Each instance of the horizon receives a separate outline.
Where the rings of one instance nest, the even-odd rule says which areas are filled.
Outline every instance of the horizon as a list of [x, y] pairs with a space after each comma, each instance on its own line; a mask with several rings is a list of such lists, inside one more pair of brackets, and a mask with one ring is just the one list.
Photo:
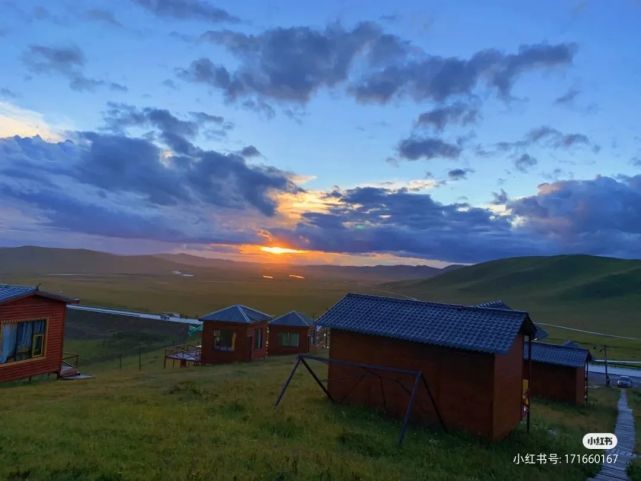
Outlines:
[[394, 7], [385, 2], [330, 2], [304, 6], [292, 1], [235, 3], [227, 0], [124, 0], [117, 2], [90, 0], [71, 9], [66, 2], [4, 0], [0, 31], [2, 77], [0, 87], [0, 248], [27, 245], [90, 250], [127, 255], [182, 253], [210, 259], [279, 264], [363, 266], [472, 264], [513, 257], [585, 254], [624, 259], [641, 259], [641, 136], [637, 125], [641, 63], [635, 50], [641, 3], [630, 0], [607, 5], [594, 2], [541, 2], [516, 6], [507, 0], [490, 4], [466, 1], [445, 5], [412, 1]]

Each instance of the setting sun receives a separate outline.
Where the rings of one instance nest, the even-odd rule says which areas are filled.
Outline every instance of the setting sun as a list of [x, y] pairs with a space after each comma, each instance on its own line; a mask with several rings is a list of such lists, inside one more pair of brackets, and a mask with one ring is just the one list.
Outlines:
[[279, 255], [288, 254], [300, 254], [305, 251], [290, 248], [275, 246], [260, 246], [260, 250], [267, 253]]

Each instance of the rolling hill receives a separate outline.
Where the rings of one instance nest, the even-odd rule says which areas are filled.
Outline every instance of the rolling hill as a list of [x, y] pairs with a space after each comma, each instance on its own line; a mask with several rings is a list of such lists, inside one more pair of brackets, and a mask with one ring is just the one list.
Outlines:
[[[249, 277], [259, 277], [263, 275], [286, 276], [291, 273], [317, 278], [353, 279], [374, 282], [429, 278], [441, 273], [441, 269], [425, 265], [417, 266], [396, 265], [388, 266], [353, 266], [264, 264], [207, 258], [184, 254], [128, 255], [119, 255], [83, 249], [68, 249], [26, 246], [14, 248], [0, 248], [0, 274], [34, 274], [57, 275], [82, 274], [142, 274], [151, 275], [170, 274], [174, 271], [186, 272], [218, 277], [219, 279]], [[451, 266], [445, 269], [450, 270], [458, 266]]]
[[451, 272], [444, 273], [436, 278], [387, 283], [386, 288], [399, 294], [429, 300], [467, 304], [477, 303], [493, 299], [502, 299], [514, 308], [527, 310], [537, 321], [585, 329], [599, 330], [615, 334], [641, 337], [641, 324], [638, 319], [641, 308], [641, 261], [581, 255], [565, 255], [548, 257], [527, 257], [504, 259], [461, 268]]

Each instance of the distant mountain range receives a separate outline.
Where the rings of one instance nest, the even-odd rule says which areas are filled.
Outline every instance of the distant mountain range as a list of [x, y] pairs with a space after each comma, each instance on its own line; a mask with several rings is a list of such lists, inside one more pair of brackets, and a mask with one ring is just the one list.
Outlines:
[[130, 255], [119, 255], [83, 249], [69, 249], [26, 246], [14, 248], [0, 248], [0, 274], [44, 274], [48, 275], [93, 274], [134, 274], [157, 275], [176, 273], [202, 274], [213, 275], [223, 278], [236, 278], [244, 276], [259, 276], [263, 275], [282, 276], [293, 274], [313, 278], [355, 279], [373, 282], [385, 282], [414, 279], [426, 279], [455, 269], [461, 266], [452, 265], [444, 269], [427, 266], [386, 265], [372, 266], [302, 265], [272, 264], [264, 264], [207, 258], [184, 254]]

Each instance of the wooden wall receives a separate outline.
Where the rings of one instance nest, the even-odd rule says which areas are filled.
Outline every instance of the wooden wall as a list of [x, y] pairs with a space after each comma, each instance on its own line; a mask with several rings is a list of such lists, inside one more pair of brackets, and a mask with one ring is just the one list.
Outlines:
[[[289, 326], [269, 325], [269, 338], [268, 355], [285, 355], [310, 352], [310, 342], [309, 338], [310, 334], [310, 327], [295, 327]], [[299, 334], [299, 346], [284, 346], [280, 345], [278, 337], [280, 333], [285, 333], [290, 332]]]
[[[331, 334], [330, 358], [415, 370], [421, 370], [431, 387], [442, 416], [448, 429], [462, 429], [493, 440], [501, 438], [511, 431], [520, 421], [522, 387], [521, 376], [523, 348], [521, 336], [509, 353], [502, 356], [446, 348], [348, 332], [334, 329]], [[373, 407], [398, 417], [405, 414], [413, 381], [410, 377], [381, 372], [381, 379], [365, 375], [362, 369], [329, 364], [329, 392], [336, 401]], [[417, 397], [412, 419], [431, 424], [439, 423], [436, 414], [425, 390], [422, 386]]]
[[0, 321], [19, 321], [47, 319], [47, 328], [45, 344], [45, 355], [39, 358], [0, 364], [0, 382], [16, 380], [44, 374], [59, 373], [63, 354], [64, 332], [66, 303], [37, 296], [32, 296], [0, 305]]
[[[202, 347], [201, 359], [203, 364], [210, 364], [249, 361], [266, 358], [267, 353], [267, 321], [259, 322], [251, 324], [244, 324], [213, 321], [204, 321], [201, 341]], [[214, 350], [214, 336], [213, 331], [217, 329], [229, 329], [234, 331], [236, 335], [235, 347], [234, 351], [220, 351]], [[257, 329], [263, 329], [263, 344], [261, 349], [254, 349], [254, 336]]]
[[[585, 400], [585, 367], [575, 368], [532, 361], [532, 380], [530, 384], [531, 392], [533, 396], [564, 402], [576, 405], [584, 404]], [[527, 361], [524, 361], [525, 371], [525, 376], [527, 376]]]

